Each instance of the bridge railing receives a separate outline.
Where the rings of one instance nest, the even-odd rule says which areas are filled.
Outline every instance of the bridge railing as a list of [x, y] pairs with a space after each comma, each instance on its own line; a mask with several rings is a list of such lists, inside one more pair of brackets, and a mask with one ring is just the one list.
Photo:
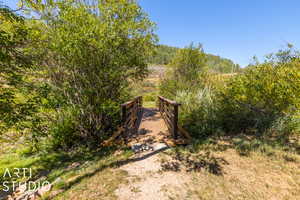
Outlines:
[[158, 96], [158, 105], [160, 113], [166, 124], [169, 130], [175, 139], [179, 138], [178, 137], [178, 108], [181, 104], [171, 100], [165, 98], [161, 96]]
[[142, 112], [142, 96], [139, 96], [134, 98], [134, 99], [123, 104], [121, 104], [121, 113], [122, 121], [116, 132], [114, 132], [112, 136], [107, 140], [106, 140], [101, 144], [104, 146], [108, 146], [118, 137], [122, 134], [125, 134], [125, 140], [127, 140], [128, 134], [133, 133], [137, 133], [139, 124], [139, 120], [141, 116]]
[[139, 97], [136, 97], [132, 100], [123, 104], [121, 104], [122, 124], [123, 127], [126, 135], [130, 133], [137, 133], [138, 129], [139, 121], [140, 114], [142, 113], [142, 96], [137, 96]]

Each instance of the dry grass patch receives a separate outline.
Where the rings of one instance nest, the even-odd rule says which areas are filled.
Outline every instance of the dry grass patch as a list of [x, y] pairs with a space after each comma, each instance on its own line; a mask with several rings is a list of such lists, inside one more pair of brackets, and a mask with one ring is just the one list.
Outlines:
[[[190, 182], [187, 186], [188, 193], [187, 191], [186, 199], [201, 199], [205, 200], [216, 199], [235, 199], [233, 200], [242, 199], [272, 199], [276, 200], [293, 199], [300, 199], [300, 165], [298, 161], [292, 162], [287, 161], [284, 159], [275, 159], [258, 152], [254, 152], [248, 156], [241, 156], [235, 149], [228, 149], [224, 151], [214, 152], [212, 154], [225, 160], [228, 164], [221, 164], [223, 173], [217, 175], [208, 170], [203, 170], [193, 171], [187, 175], [192, 177]], [[175, 196], [171, 196], [170, 199], [179, 199]], [[298, 159], [299, 159], [299, 155], [293, 155]], [[199, 154], [199, 156], [203, 156], [203, 154]]]
[[125, 183], [126, 183], [126, 179], [124, 178], [128, 175], [126, 171], [122, 170], [105, 169], [105, 170], [98, 172], [91, 177], [83, 180], [69, 189], [69, 190], [55, 198], [56, 199], [68, 199], [73, 200], [71, 199], [82, 200], [88, 200], [92, 199], [94, 200], [117, 199], [117, 196], [115, 196], [114, 191], [118, 188], [120, 184]]

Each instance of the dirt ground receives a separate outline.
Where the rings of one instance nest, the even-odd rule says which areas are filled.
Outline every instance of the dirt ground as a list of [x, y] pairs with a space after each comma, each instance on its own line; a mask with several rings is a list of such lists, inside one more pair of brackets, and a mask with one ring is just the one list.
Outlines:
[[170, 159], [169, 153], [171, 149], [163, 143], [164, 138], [168, 137], [168, 131], [158, 111], [154, 109], [146, 109], [144, 115], [138, 134], [132, 142], [132, 145], [137, 144], [146, 144], [153, 147], [153, 151], [140, 152], [135, 154], [134, 161], [120, 167], [120, 170], [127, 172], [127, 181], [119, 186], [115, 193], [117, 199], [124, 200], [161, 200], [176, 199], [180, 200], [185, 199], [247, 199], [300, 199], [300, 166], [298, 161], [294, 162], [288, 162], [267, 157], [255, 153], [247, 157], [240, 156], [234, 149], [230, 149], [218, 152], [218, 151], [213, 152], [213, 157], [222, 158], [227, 164], [220, 165], [222, 171], [221, 175], [212, 174], [205, 170], [201, 170], [196, 172], [176, 171], [168, 171], [162, 170], [162, 160]]

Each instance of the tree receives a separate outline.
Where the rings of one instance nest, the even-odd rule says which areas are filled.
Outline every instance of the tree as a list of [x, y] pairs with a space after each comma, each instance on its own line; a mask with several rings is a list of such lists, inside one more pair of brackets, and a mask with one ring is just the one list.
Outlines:
[[[63, 117], [58, 117], [57, 124], [66, 124], [66, 121], [70, 122], [68, 126], [72, 131], [72, 137], [63, 133], [55, 133], [55, 137], [59, 138], [60, 142], [71, 145], [78, 141], [99, 142], [119, 125], [119, 104], [128, 98], [127, 86], [130, 81], [144, 78], [147, 74], [147, 60], [156, 42], [156, 37], [153, 32], [154, 25], [136, 2], [131, 0], [101, 0], [97, 1], [49, 1], [33, 4], [31, 0], [27, 5], [39, 18], [42, 22], [38, 27], [33, 24], [40, 22], [32, 22], [35, 36], [42, 39], [34, 44], [35, 51], [43, 52], [39, 64], [43, 66], [51, 83], [66, 100], [68, 109], [58, 108]], [[72, 116], [72, 122], [67, 118]], [[71, 112], [71, 114], [64, 113]]]
[[191, 91], [190, 92], [199, 87], [202, 83], [200, 76], [202, 73], [206, 71], [207, 67], [206, 63], [207, 59], [206, 60], [206, 55], [203, 51], [202, 46], [195, 47], [192, 43], [190, 46], [179, 50], [169, 65], [166, 74], [165, 78], [163, 78], [161, 82], [160, 89], [161, 94], [169, 98], [174, 99], [179, 91], [185, 91]]
[[[28, 47], [30, 42], [30, 30], [26, 23], [24, 17], [19, 16], [6, 7], [2, 7], [0, 10], [1, 25], [0, 23], [0, 81], [1, 85], [0, 90], [0, 113], [1, 117], [0, 126], [0, 140], [15, 143], [21, 136], [25, 136], [32, 141], [37, 142], [37, 137], [44, 128], [42, 123], [43, 117], [38, 114], [38, 110], [42, 107], [42, 99], [45, 98], [46, 90], [50, 97], [48, 85], [37, 81], [37, 74], [39, 73], [39, 68], [34, 65], [36, 58], [36, 56], [28, 51]], [[35, 75], [36, 79], [32, 80]]]
[[181, 81], [190, 86], [187, 87], [191, 87], [194, 85], [198, 84], [199, 82], [200, 73], [205, 71], [207, 66], [206, 64], [207, 60], [206, 55], [203, 50], [201, 44], [197, 47], [195, 47], [192, 43], [189, 47], [182, 49], [179, 50], [176, 55], [171, 62], [170, 65], [173, 68], [174, 78], [177, 81]]

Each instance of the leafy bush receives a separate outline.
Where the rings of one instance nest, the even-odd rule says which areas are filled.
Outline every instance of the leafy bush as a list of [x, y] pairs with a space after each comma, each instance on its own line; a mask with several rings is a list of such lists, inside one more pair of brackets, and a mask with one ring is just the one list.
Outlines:
[[156, 95], [154, 94], [150, 94], [143, 97], [144, 102], [145, 101], [156, 101], [157, 99]]
[[35, 53], [29, 51], [31, 38], [30, 34], [31, 30], [27, 23], [26, 19], [14, 13], [7, 8], [0, 8], [0, 16], [1, 20], [0, 25], [0, 81], [1, 85], [0, 90], [0, 113], [1, 117], [0, 122], [0, 142], [21, 143], [28, 145], [28, 142], [35, 145], [39, 142], [38, 138], [45, 135], [47, 131], [47, 113], [40, 112], [42, 109], [46, 110], [55, 105], [51, 105], [54, 101], [54, 97], [53, 88], [46, 82], [41, 81], [42, 77], [41, 68], [35, 65], [35, 63], [38, 58]]
[[64, 110], [59, 116], [58, 114], [58, 119], [54, 122], [50, 125], [52, 125], [50, 129], [51, 135], [51, 141], [49, 141], [49, 145], [54, 149], [59, 148], [69, 148], [73, 146], [74, 146], [81, 144], [80, 140], [80, 136], [78, 130], [76, 130], [76, 119], [78, 114], [74, 111], [70, 110], [71, 111]]
[[[7, 23], [4, 30], [0, 30], [0, 40], [5, 42], [0, 51], [1, 61], [0, 81], [3, 82], [2, 75], [13, 78], [15, 82], [19, 81], [22, 89], [30, 83], [43, 83], [51, 88], [51, 92], [42, 94], [36, 92], [34, 87], [27, 88], [30, 94], [29, 101], [25, 101], [24, 106], [20, 108], [20, 103], [15, 103], [15, 94], [0, 92], [2, 106], [14, 106], [21, 109], [10, 109], [7, 113], [7, 122], [13, 123], [12, 116], [16, 122], [24, 110], [27, 127], [20, 127], [25, 129], [35, 123], [34, 131], [39, 129], [39, 133], [31, 132], [32, 128], [25, 133], [36, 143], [46, 140], [53, 141], [54, 146], [68, 148], [80, 143], [89, 145], [99, 143], [118, 127], [120, 118], [119, 111], [119, 104], [127, 100], [130, 95], [127, 88], [130, 82], [143, 79], [148, 74], [147, 61], [153, 50], [156, 39], [154, 32], [154, 25], [136, 2], [129, 0], [112, 1], [108, 0], [96, 0], [94, 1], [27, 1], [24, 5], [28, 12], [36, 13], [30, 16], [35, 19], [16, 17], [9, 12]], [[48, 120], [46, 124], [39, 118], [32, 118], [33, 114], [45, 116]], [[58, 103], [49, 102], [47, 98], [53, 95], [57, 96]], [[30, 76], [24, 76], [24, 72], [31, 72], [35, 70]], [[8, 127], [1, 121], [0, 126]], [[44, 109], [40, 104], [47, 104]], [[5, 69], [1, 69], [4, 62]], [[52, 108], [46, 108], [52, 104]]]
[[[135, 2], [126, 0], [114, 1], [101, 0], [96, 2], [97, 6], [92, 11], [88, 2], [81, 3], [77, 1], [73, 2], [54, 3], [48, 8], [54, 10], [58, 9], [59, 13], [53, 12], [51, 16], [42, 14], [40, 18], [45, 18], [49, 21], [39, 29], [39, 33], [43, 36], [43, 40], [36, 44], [38, 48], [47, 52], [42, 58], [42, 63], [45, 67], [52, 83], [66, 100], [66, 107], [71, 109], [71, 114], [60, 109], [62, 115], [57, 122], [53, 122], [61, 129], [54, 128], [52, 134], [56, 143], [67, 146], [78, 145], [77, 141], [89, 145], [99, 143], [118, 127], [120, 118], [119, 111], [119, 104], [127, 100], [128, 94], [126, 88], [130, 81], [143, 79], [147, 73], [147, 59], [152, 50], [155, 39], [153, 32], [153, 24], [146, 16]], [[34, 9], [43, 9], [43, 3], [38, 7], [31, 7]]]
[[182, 105], [180, 108], [180, 123], [184, 125], [184, 128], [188, 130], [193, 136], [197, 138], [206, 137], [217, 132], [219, 128], [220, 124], [218, 122], [218, 110], [216, 95], [214, 89], [208, 87], [202, 88], [204, 89], [199, 88], [198, 90], [193, 92], [179, 91], [177, 93], [175, 100], [182, 103]]
[[164, 65], [169, 64], [170, 62], [176, 54], [179, 48], [169, 46], [165, 45], [157, 45], [156, 47], [156, 51], [154, 55], [149, 58], [149, 63], [153, 64]]
[[191, 48], [181, 52], [173, 62], [174, 67], [167, 73], [167, 77], [162, 80], [160, 89], [161, 94], [183, 104], [180, 108], [180, 123], [195, 137], [202, 137], [220, 133], [232, 134], [245, 133], [257, 135], [287, 135], [295, 133], [299, 133], [300, 127], [299, 113], [300, 109], [300, 61], [295, 54], [291, 54], [291, 50], [285, 51], [283, 50], [276, 54], [272, 54], [265, 63], [250, 66], [238, 74], [230, 74], [230, 76], [223, 74], [216, 74], [206, 71], [205, 60], [198, 60], [197, 54], [195, 49]]
[[176, 95], [176, 91], [188, 91], [192, 92], [196, 88], [198, 88], [202, 81], [199, 78], [201, 73], [205, 71], [206, 56], [200, 44], [197, 48], [192, 43], [189, 47], [179, 50], [169, 66], [169, 69], [167, 70], [165, 78], [161, 80], [160, 89], [160, 93], [164, 96], [170, 98], [174, 98]]
[[275, 122], [278, 124], [281, 120], [287, 121], [288, 118], [294, 121], [292, 116], [300, 110], [300, 64], [299, 60], [295, 60], [295, 61], [278, 65], [274, 65], [267, 63], [247, 69], [244, 73], [234, 77], [228, 82], [227, 86], [222, 95], [223, 113], [222, 119], [224, 123], [224, 127], [227, 131], [234, 132], [247, 131], [245, 130], [253, 129], [261, 133], [272, 127], [274, 128]]

